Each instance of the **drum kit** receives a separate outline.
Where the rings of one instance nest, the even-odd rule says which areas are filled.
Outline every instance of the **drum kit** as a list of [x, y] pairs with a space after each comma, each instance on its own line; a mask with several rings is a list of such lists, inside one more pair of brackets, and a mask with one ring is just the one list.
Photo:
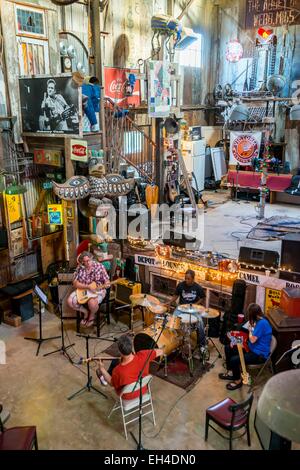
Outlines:
[[[134, 342], [134, 347], [136, 352], [154, 347], [165, 351], [165, 358], [176, 351], [179, 351], [188, 362], [191, 376], [193, 373], [193, 359], [197, 344], [196, 335], [192, 333], [196, 332], [199, 322], [199, 315], [203, 318], [205, 325], [206, 337], [208, 333], [209, 320], [219, 317], [220, 313], [216, 310], [197, 305], [184, 305], [178, 306], [176, 315], [169, 313], [168, 308], [164, 305], [156, 298], [150, 295], [143, 294], [140, 294], [129, 297], [133, 307], [138, 307], [145, 308], [148, 313], [147, 317], [153, 319], [142, 332], [135, 335]], [[205, 364], [209, 359], [208, 347], [202, 359]]]

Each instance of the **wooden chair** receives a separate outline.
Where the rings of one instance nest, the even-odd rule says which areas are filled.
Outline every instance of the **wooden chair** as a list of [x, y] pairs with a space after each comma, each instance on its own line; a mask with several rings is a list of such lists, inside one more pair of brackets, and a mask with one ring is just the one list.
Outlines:
[[[24, 427], [17, 427], [6, 429], [5, 430], [0, 416], [0, 451], [5, 450], [31, 450], [33, 449], [38, 450], [38, 446], [36, 430], [36, 426]], [[0, 412], [2, 411], [2, 407], [0, 404]]]
[[[253, 395], [252, 392], [245, 401], [239, 404], [230, 398], [228, 398], [214, 405], [206, 410], [205, 442], [208, 438], [209, 426], [222, 437], [229, 440], [229, 449], [232, 450], [232, 444], [233, 440], [240, 438], [247, 434], [248, 446], [251, 446], [249, 423], [250, 414], [253, 401]], [[218, 430], [210, 424], [211, 420], [221, 428], [229, 432], [229, 437], [224, 435]], [[244, 429], [244, 432], [235, 437], [232, 435], [239, 430]]]

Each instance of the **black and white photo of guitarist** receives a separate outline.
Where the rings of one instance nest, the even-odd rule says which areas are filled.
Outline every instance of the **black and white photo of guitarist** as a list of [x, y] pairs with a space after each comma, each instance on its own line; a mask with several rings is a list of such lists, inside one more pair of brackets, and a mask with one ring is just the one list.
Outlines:
[[41, 106], [41, 114], [39, 120], [39, 125], [40, 131], [57, 132], [68, 132], [78, 125], [78, 117], [76, 107], [73, 105], [69, 106], [63, 96], [56, 91], [56, 81], [50, 78], [47, 82], [47, 92], [44, 93], [44, 97]]

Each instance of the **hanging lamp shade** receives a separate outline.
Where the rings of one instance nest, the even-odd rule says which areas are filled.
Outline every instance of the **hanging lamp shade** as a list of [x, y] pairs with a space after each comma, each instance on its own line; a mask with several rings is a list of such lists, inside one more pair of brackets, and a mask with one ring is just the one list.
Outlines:
[[282, 437], [292, 442], [300, 443], [300, 401], [299, 397], [300, 385], [300, 370], [294, 370], [275, 375], [266, 385], [259, 399], [257, 409], [257, 413], [262, 422], [272, 431]]

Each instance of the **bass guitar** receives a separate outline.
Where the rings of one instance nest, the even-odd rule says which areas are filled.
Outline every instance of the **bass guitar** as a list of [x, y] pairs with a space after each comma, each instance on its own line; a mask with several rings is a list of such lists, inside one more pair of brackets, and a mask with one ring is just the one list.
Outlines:
[[237, 331], [233, 331], [233, 332], [228, 333], [228, 337], [231, 341], [231, 347], [237, 346], [238, 351], [242, 369], [242, 375], [241, 373], [242, 380], [244, 385], [251, 385], [251, 377], [247, 371], [245, 361], [244, 354], [243, 350], [249, 351], [248, 342], [247, 344], [248, 337], [249, 336], [245, 333]]

